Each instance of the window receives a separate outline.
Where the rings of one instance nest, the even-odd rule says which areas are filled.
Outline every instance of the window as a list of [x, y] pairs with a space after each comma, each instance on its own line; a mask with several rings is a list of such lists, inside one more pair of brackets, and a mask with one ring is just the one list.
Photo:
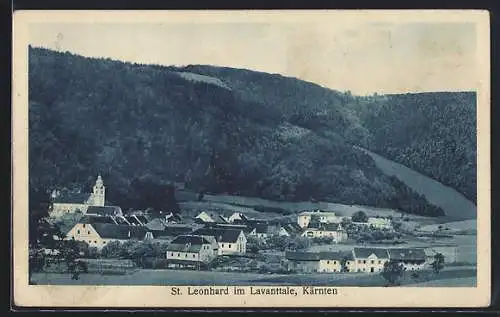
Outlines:
[[174, 255], [172, 251], [171, 256], [173, 256]]
[[231, 248], [231, 244], [229, 244], [229, 248]]
[[359, 260], [358, 259], [358, 263], [361, 263], [363, 261]]
[[366, 260], [363, 260], [363, 264], [366, 264]]
[[337, 264], [336, 260], [335, 262], [334, 260], [334, 264]]
[[77, 230], [77, 234], [80, 234], [80, 230]]
[[192, 257], [195, 258], [195, 254], [193, 254]]
[[185, 258], [187, 258], [187, 253], [185, 253]]
[[381, 260], [380, 261], [379, 259], [378, 264], [381, 264]]
[[371, 260], [371, 264], [374, 264], [374, 260]]
[[350, 263], [350, 261], [347, 261], [348, 266]]
[[97, 244], [97, 241], [94, 241], [95, 244]]
[[327, 260], [327, 264], [331, 263], [329, 262], [331, 261]]
[[105, 244], [106, 242], [107, 241], [102, 241], [102, 244]]
[[88, 235], [89, 234], [92, 232], [88, 231]]
[[222, 248], [224, 248], [224, 244], [222, 244]]
[[177, 253], [177, 257], [180, 257], [180, 253]]

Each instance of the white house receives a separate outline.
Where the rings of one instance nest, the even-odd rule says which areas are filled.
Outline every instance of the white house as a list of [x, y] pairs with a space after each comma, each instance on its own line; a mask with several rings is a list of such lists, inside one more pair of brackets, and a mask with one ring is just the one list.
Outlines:
[[335, 223], [327, 223], [325, 224], [320, 224], [315, 227], [309, 227], [303, 230], [302, 236], [310, 238], [317, 238], [328, 237], [332, 238], [335, 243], [343, 242], [348, 239], [347, 231], [343, 228], [341, 224]]
[[50, 211], [50, 216], [55, 217], [59, 217], [67, 213], [71, 213], [80, 212], [84, 214], [86, 213], [89, 206], [105, 206], [105, 187], [101, 175], [98, 175], [95, 185], [93, 187], [93, 193], [76, 193], [61, 195], [60, 191], [54, 190], [51, 195], [52, 201], [52, 208]]
[[388, 218], [376, 217], [369, 217], [367, 223], [367, 225], [377, 229], [384, 229], [391, 230], [393, 229], [392, 220]]
[[202, 211], [195, 217], [195, 221], [196, 220], [203, 223], [221, 223], [219, 222], [227, 223], [227, 219], [224, 216], [217, 212], [209, 211]]
[[96, 247], [97, 249], [101, 249], [110, 242], [115, 241], [124, 242], [132, 239], [143, 240], [152, 239], [152, 233], [144, 227], [123, 225], [119, 225], [112, 223], [106, 223], [90, 221], [84, 221], [79, 221], [66, 235], [66, 239], [86, 242], [91, 247]]
[[289, 269], [301, 272], [311, 272], [334, 273], [338, 273], [343, 272], [343, 263], [344, 265], [344, 270], [348, 272], [351, 267], [351, 271], [354, 264], [354, 260], [351, 252], [286, 252], [285, 256], [289, 264]]
[[392, 248], [388, 250], [390, 260], [398, 262], [403, 266], [404, 270], [412, 271], [421, 270], [425, 268], [427, 263], [426, 260], [426, 254], [424, 248]]
[[356, 265], [352, 268], [357, 272], [382, 272], [385, 262], [389, 261], [389, 254], [386, 248], [366, 248], [356, 247], [353, 251], [353, 257]]
[[342, 221], [342, 217], [337, 216], [335, 212], [330, 212], [318, 210], [314, 211], [305, 211], [298, 214], [298, 217], [297, 222], [300, 227], [304, 228], [308, 227], [309, 223], [310, 223], [312, 218], [315, 217], [319, 222], [324, 223], [339, 223]]
[[214, 228], [204, 228], [196, 230], [191, 234], [202, 236], [206, 238], [214, 238], [218, 245], [218, 255], [244, 255], [246, 252], [246, 248], [247, 240], [243, 230], [232, 229]]
[[217, 244], [210, 243], [205, 237], [193, 235], [182, 235], [177, 237], [167, 246], [166, 257], [167, 261], [170, 265], [198, 267], [205, 266], [214, 260], [217, 256], [218, 251], [217, 248]]

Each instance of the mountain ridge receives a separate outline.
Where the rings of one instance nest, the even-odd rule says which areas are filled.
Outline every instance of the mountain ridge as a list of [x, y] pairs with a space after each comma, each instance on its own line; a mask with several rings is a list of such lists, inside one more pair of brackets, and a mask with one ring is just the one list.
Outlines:
[[[252, 89], [265, 92], [261, 94], [244, 90], [246, 80], [240, 79], [229, 80], [215, 76], [230, 87], [232, 91], [201, 82], [190, 82], [170, 72], [193, 70], [193, 66], [179, 67], [148, 66], [105, 59], [87, 58], [70, 53], [61, 53], [30, 47], [30, 146], [30, 187], [68, 186], [72, 183], [79, 187], [88, 185], [96, 170], [102, 170], [115, 189], [110, 194], [125, 204], [132, 179], [149, 178], [156, 182], [169, 180], [184, 181], [195, 190], [238, 194], [286, 200], [328, 199], [332, 201], [398, 208], [408, 212], [438, 215], [441, 211], [396, 179], [383, 175], [369, 157], [351, 150], [352, 144], [369, 142], [371, 135], [355, 113], [342, 107], [356, 98], [348, 94], [327, 90], [316, 84], [302, 84], [297, 78], [282, 84], [277, 95], [251, 81]], [[287, 140], [280, 139], [276, 133], [286, 124], [310, 131]], [[280, 79], [264, 73], [255, 74], [248, 70], [249, 77], [267, 76], [279, 86]], [[315, 85], [315, 100], [300, 97], [309, 94], [310, 85]], [[302, 88], [301, 95], [287, 88], [295, 85]], [[64, 152], [53, 144], [63, 145]]]

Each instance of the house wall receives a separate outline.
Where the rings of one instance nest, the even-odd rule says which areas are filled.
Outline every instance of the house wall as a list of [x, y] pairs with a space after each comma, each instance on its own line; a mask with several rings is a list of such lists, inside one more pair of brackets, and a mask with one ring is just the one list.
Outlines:
[[389, 261], [389, 259], [380, 259], [378, 258], [373, 254], [366, 258], [362, 258], [356, 257], [355, 260], [355, 272], [367, 272], [365, 273], [374, 272], [381, 272], [383, 269], [385, 262]]
[[299, 226], [303, 228], [307, 227], [311, 219], [311, 216], [308, 214], [304, 214], [306, 215], [299, 215], [298, 218], [297, 222]]
[[334, 239], [334, 241], [338, 243], [339, 242], [345, 241], [347, 238], [347, 233], [344, 231], [328, 231], [316, 230], [308, 229], [303, 232], [302, 235], [303, 236], [310, 238], [330, 237]]
[[319, 261], [319, 272], [332, 272], [336, 273], [337, 272], [341, 272], [341, 263], [340, 259], [324, 259]]
[[115, 241], [124, 242], [128, 240], [118, 239], [101, 238], [97, 232], [92, 226], [91, 224], [82, 224], [78, 223], [66, 234], [66, 239], [73, 239], [79, 241], [85, 242], [91, 247], [95, 247], [100, 250], [106, 245], [111, 242]]
[[218, 243], [219, 247], [219, 255], [230, 255], [234, 254], [243, 255], [246, 253], [246, 248], [247, 240], [244, 234], [240, 232], [240, 235], [235, 243], [220, 242]]
[[319, 215], [320, 222], [325, 223], [339, 223], [342, 221], [342, 217], [337, 216], [335, 213], [319, 212], [317, 213], [311, 213], [299, 214], [297, 219], [297, 223], [303, 228], [305, 228], [309, 225], [311, 218], [312, 215]]
[[192, 261], [199, 261], [200, 259], [200, 254], [196, 252], [191, 252], [173, 251], [167, 251], [166, 258], [169, 259], [181, 260]]
[[54, 217], [59, 217], [67, 213], [74, 213], [78, 210], [80, 210], [84, 215], [88, 209], [88, 205], [84, 204], [80, 204], [60, 203], [54, 203], [50, 212], [50, 215]]
[[320, 271], [319, 270], [319, 261], [305, 261], [289, 260], [289, 269], [294, 270], [298, 272], [311, 273]]
[[384, 218], [375, 218], [371, 217], [369, 218], [368, 219], [368, 226], [373, 226], [374, 228], [381, 229], [391, 229], [393, 228], [391, 220]]
[[214, 218], [213, 220], [206, 212], [202, 212], [197, 216], [195, 217], [199, 219], [200, 219], [205, 222], [214, 222]]

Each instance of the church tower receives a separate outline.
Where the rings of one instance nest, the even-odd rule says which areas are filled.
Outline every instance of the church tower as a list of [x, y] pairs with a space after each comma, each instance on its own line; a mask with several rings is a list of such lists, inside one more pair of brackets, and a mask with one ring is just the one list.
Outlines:
[[104, 206], [105, 204], [105, 189], [100, 173], [93, 188], [93, 205], [98, 206]]

